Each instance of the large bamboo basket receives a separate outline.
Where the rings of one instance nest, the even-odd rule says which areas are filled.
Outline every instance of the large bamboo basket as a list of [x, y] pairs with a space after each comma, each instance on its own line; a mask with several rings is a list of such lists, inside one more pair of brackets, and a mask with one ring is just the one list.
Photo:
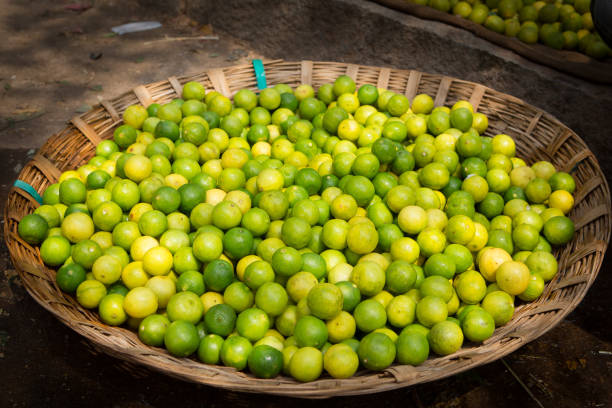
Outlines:
[[[21, 189], [11, 188], [5, 210], [5, 236], [11, 258], [31, 296], [65, 324], [91, 341], [96, 348], [131, 363], [136, 363], [181, 379], [239, 391], [313, 398], [372, 393], [440, 379], [501, 358], [545, 333], [561, 321], [582, 299], [598, 274], [610, 237], [611, 223], [610, 192], [597, 160], [582, 139], [552, 116], [516, 98], [478, 84], [443, 76], [411, 71], [329, 62], [298, 62], [268, 61], [264, 63], [268, 85], [284, 83], [294, 86], [304, 83], [317, 87], [345, 73], [355, 79], [358, 85], [371, 83], [412, 97], [419, 93], [428, 93], [434, 97], [436, 105], [448, 105], [465, 98], [491, 120], [487, 135], [506, 133], [516, 140], [518, 154], [530, 163], [540, 160], [549, 160], [558, 168], [572, 173], [576, 181], [575, 206], [570, 215], [576, 226], [575, 239], [556, 253], [561, 271], [546, 287], [542, 296], [535, 302], [519, 306], [512, 321], [499, 329], [481, 346], [468, 343], [457, 353], [445, 357], [431, 358], [419, 367], [395, 365], [381, 372], [361, 372], [351, 379], [337, 380], [327, 377], [308, 383], [300, 383], [286, 377], [264, 380], [226, 367], [201, 364], [194, 359], [175, 358], [162, 349], [149, 347], [141, 343], [134, 332], [102, 324], [95, 313], [81, 307], [73, 297], [63, 294], [55, 283], [55, 271], [44, 267], [37, 249], [24, 242], [17, 234], [18, 221], [37, 206], [36, 201]], [[209, 90], [214, 89], [228, 96], [243, 88], [256, 89], [256, 78], [251, 64], [211, 70], [193, 75], [172, 77], [167, 80], [140, 86], [114, 99], [102, 102], [90, 111], [72, 119], [68, 126], [50, 138], [20, 173], [18, 178], [30, 184], [41, 194], [49, 184], [57, 181], [61, 172], [81, 165], [94, 155], [96, 142], [112, 137], [114, 128], [121, 123], [121, 114], [130, 105], [140, 103], [146, 106], [153, 102], [163, 103], [180, 96], [182, 85], [188, 81], [199, 81]]]
[[422, 19], [437, 21], [452, 25], [466, 30], [499, 46], [509, 49], [530, 60], [578, 77], [600, 83], [612, 84], [612, 60], [608, 58], [602, 61], [597, 60], [577, 51], [557, 50], [539, 43], [533, 44], [527, 44], [515, 37], [510, 37], [493, 31], [480, 24], [475, 23], [470, 20], [423, 5], [412, 3], [408, 0], [373, 0], [380, 4], [415, 16]]

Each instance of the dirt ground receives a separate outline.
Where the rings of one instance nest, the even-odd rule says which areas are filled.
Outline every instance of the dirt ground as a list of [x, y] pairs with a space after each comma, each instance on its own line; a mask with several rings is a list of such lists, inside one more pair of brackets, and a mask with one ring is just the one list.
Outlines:
[[[52, 133], [61, 129], [70, 118], [89, 109], [100, 97], [111, 98], [140, 84], [161, 80], [178, 73], [192, 73], [215, 67], [247, 62], [254, 57], [274, 57], [273, 53], [255, 53], [248, 42], [236, 39], [207, 19], [196, 21], [179, 13], [165, 19], [154, 7], [142, 8], [132, 1], [104, 0], [83, 3], [94, 7], [80, 10], [72, 1], [18, 0], [0, 0], [0, 35], [4, 39], [0, 54], [0, 210], [4, 207], [6, 194], [23, 165]], [[6, 247], [0, 239], [0, 407], [58, 406], [102, 406], [135, 407], [170, 406], [179, 402], [185, 406], [279, 406], [288, 404], [311, 405], [305, 401], [266, 396], [243, 394], [182, 382], [161, 374], [138, 368], [137, 373], [125, 369], [120, 361], [106, 355], [94, 353], [88, 342], [63, 325], [41, 307], [27, 294], [10, 262]], [[501, 360], [440, 381], [374, 395], [325, 400], [324, 405], [361, 407], [402, 405], [420, 407], [612, 407], [611, 379], [612, 361], [612, 319], [610, 315], [610, 301], [612, 297], [611, 258], [608, 252], [599, 277], [581, 304], [558, 326], [540, 338]], [[140, 20], [160, 20], [164, 28], [121, 36], [111, 35], [110, 27]], [[597, 146], [604, 146], [605, 130], [590, 136]], [[216, 34], [218, 40], [175, 39]], [[602, 162], [610, 159], [599, 156]]]

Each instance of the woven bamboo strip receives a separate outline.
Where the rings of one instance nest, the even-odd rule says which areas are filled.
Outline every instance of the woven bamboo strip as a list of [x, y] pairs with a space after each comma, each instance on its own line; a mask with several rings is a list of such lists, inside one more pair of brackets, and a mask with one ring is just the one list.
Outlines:
[[172, 76], [168, 78], [168, 81], [176, 93], [178, 98], [181, 98], [182, 96], [182, 86], [178, 80], [175, 76]]
[[347, 67], [346, 71], [346, 75], [356, 80], [357, 79], [357, 75], [359, 68], [359, 66], [354, 64], [349, 64]]
[[208, 75], [215, 91], [222, 93], [221, 94], [226, 96], [230, 96], [230, 92], [227, 83], [223, 69], [213, 69], [208, 72]]
[[302, 61], [301, 66], [301, 82], [304, 84], [311, 84], [312, 80], [312, 73], [313, 65], [312, 61]]
[[72, 119], [71, 121], [87, 138], [93, 145], [97, 145], [101, 140], [100, 138], [93, 128], [79, 117], [77, 116]]
[[378, 88], [384, 88], [386, 89], [388, 85], [390, 76], [390, 69], [386, 68], [382, 68], [380, 71], [377, 82], [377, 84], [376, 84]]
[[138, 100], [142, 105], [146, 107], [154, 103], [154, 101], [146, 87], [145, 87], [141, 85], [133, 89], [134, 94], [137, 96]]
[[478, 110], [481, 101], [484, 95], [486, 88], [480, 84], [476, 84], [472, 93], [469, 100], [475, 110]]
[[444, 76], [446, 77], [443, 77], [440, 83], [434, 102], [434, 106], [442, 106], [446, 100], [452, 81], [452, 78], [451, 78]]
[[413, 99], [417, 95], [419, 83], [421, 79], [422, 73], [412, 70], [409, 75], [405, 91], [404, 92], [405, 96], [409, 99]]
[[111, 103], [103, 99], [100, 99], [100, 104], [109, 114], [113, 122], [117, 122], [121, 119], [120, 118], [117, 112]]

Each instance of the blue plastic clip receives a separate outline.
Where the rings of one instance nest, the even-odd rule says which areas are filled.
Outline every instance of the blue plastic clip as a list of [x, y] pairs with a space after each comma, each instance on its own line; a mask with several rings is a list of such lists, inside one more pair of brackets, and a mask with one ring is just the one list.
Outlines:
[[21, 180], [17, 180], [14, 182], [14, 186], [23, 190], [26, 192], [35, 199], [38, 203], [42, 205], [43, 203], [42, 197], [39, 194], [31, 185]]
[[254, 59], [252, 62], [255, 73], [257, 84], [258, 89], [262, 90], [263, 89], [267, 88], [267, 84], [266, 80], [265, 71], [262, 61], [259, 59]]

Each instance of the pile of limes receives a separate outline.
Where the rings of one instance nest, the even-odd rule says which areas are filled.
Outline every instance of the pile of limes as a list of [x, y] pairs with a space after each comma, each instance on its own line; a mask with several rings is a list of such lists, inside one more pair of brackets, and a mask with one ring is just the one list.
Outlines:
[[405, 96], [367, 84], [359, 87], [346, 75], [315, 90], [309, 85], [277, 85], [258, 93], [243, 88], [230, 99], [195, 82], [185, 83], [182, 98], [163, 105], [129, 106], [112, 140], [101, 141], [94, 157], [76, 171], [67, 171], [43, 193], [44, 204], [20, 221], [18, 228], [22, 240], [39, 247], [44, 264], [56, 268], [57, 287], [75, 296], [82, 307], [98, 310], [101, 321], [109, 325], [125, 325], [136, 330], [146, 345], [165, 347], [173, 356], [196, 356], [203, 362], [250, 370], [256, 377], [271, 378], [283, 372], [303, 382], [317, 379], [324, 370], [334, 378], [350, 378], [360, 366], [379, 371], [394, 363], [419, 365], [431, 354], [448, 355], [458, 350], [465, 341], [482, 342], [512, 318], [516, 302], [536, 300], [558, 269], [550, 247], [565, 244], [574, 236], [574, 225], [566, 215], [573, 207], [574, 178], [543, 161], [529, 166], [515, 155], [515, 143], [509, 135], [483, 136], [489, 120], [464, 100], [449, 107], [435, 107], [431, 97], [421, 93], [410, 102]]
[[450, 13], [484, 26], [492, 31], [512, 37], [517, 37], [526, 44], [541, 43], [558, 50], [577, 50], [593, 58], [602, 59], [612, 56], [612, 51], [601, 38], [594, 27], [590, 9], [591, 0], [448, 0], [407, 0], [413, 3], [429, 6], [441, 11]]

